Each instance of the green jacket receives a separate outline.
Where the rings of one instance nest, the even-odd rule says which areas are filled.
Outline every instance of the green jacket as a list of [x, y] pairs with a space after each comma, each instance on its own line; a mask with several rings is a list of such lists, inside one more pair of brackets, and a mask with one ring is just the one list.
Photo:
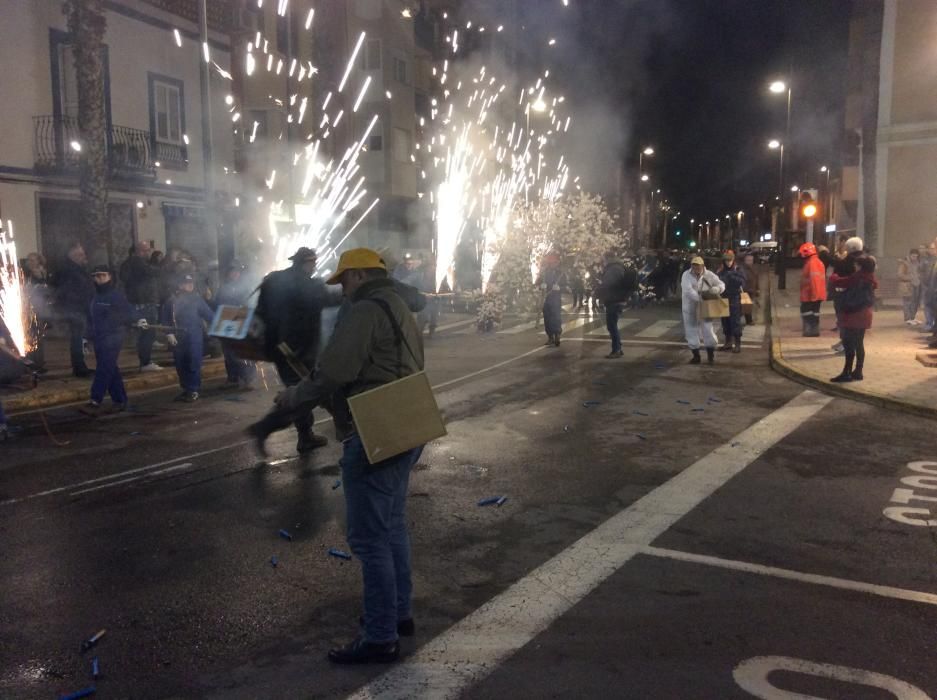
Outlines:
[[[423, 370], [424, 354], [421, 334], [406, 303], [395, 290], [393, 280], [381, 278], [368, 281], [356, 292], [351, 308], [337, 326], [326, 347], [320, 356], [318, 368], [313, 378], [304, 380], [294, 388], [289, 404], [293, 407], [324, 405], [332, 411], [335, 420], [337, 437], [343, 439], [354, 430], [345, 399]], [[414, 355], [412, 356], [405, 343], [397, 343], [392, 325], [384, 310], [370, 299], [380, 299], [387, 303]]]

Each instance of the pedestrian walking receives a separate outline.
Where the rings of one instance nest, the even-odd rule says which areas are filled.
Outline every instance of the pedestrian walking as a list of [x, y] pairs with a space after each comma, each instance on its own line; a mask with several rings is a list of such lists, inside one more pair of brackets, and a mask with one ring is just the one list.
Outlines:
[[7, 419], [2, 407], [2, 403], [0, 403], [0, 442], [4, 442], [12, 438], [12, 434], [7, 423]]
[[603, 257], [604, 268], [601, 275], [601, 280], [593, 295], [605, 306], [606, 316], [606, 324], [611, 343], [611, 351], [605, 359], [615, 359], [623, 356], [619, 325], [622, 306], [637, 290], [638, 285], [637, 272], [633, 268], [627, 267], [621, 262], [613, 252], [606, 252]]
[[701, 364], [700, 345], [705, 347], [709, 364], [713, 364], [717, 340], [712, 319], [704, 317], [701, 306], [702, 299], [718, 299], [726, 288], [724, 282], [714, 273], [705, 268], [705, 263], [702, 257], [696, 256], [690, 262], [690, 268], [683, 273], [681, 280], [683, 321], [686, 340], [692, 353], [690, 364]]
[[570, 290], [573, 297], [572, 307], [573, 311], [577, 311], [583, 308], [586, 300], [585, 296], [586, 288], [582, 270], [576, 269], [571, 274], [569, 278]]
[[836, 291], [838, 302], [838, 324], [845, 351], [844, 367], [841, 373], [829, 381], [836, 383], [861, 381], [863, 377], [865, 355], [864, 340], [865, 333], [872, 325], [876, 289], [878, 285], [875, 275], [875, 259], [862, 252], [862, 240], [855, 237], [846, 242], [849, 255], [838, 265], [831, 278], [831, 283]]
[[[127, 410], [128, 400], [119, 366], [119, 356], [128, 327], [133, 323], [133, 309], [122, 292], [116, 286], [113, 274], [107, 265], [98, 265], [91, 271], [96, 293], [89, 307], [86, 333], [93, 343], [96, 362], [89, 401], [84, 410], [91, 415], [97, 415], [106, 394], [110, 395], [114, 407], [118, 410]], [[144, 319], [138, 319], [134, 325], [145, 330], [149, 323]]]
[[32, 372], [46, 373], [45, 360], [45, 332], [51, 327], [54, 304], [51, 293], [45, 259], [39, 254], [34, 252], [28, 254], [22, 267], [30, 312], [28, 331], [30, 339], [29, 345], [31, 349], [26, 354], [26, 359], [32, 363]]
[[173, 354], [175, 367], [182, 391], [174, 400], [190, 403], [198, 401], [201, 382], [201, 373], [204, 349], [204, 331], [203, 322], [208, 323], [212, 321], [214, 314], [205, 301], [196, 291], [195, 278], [190, 274], [185, 274], [180, 277], [175, 294], [163, 305], [160, 316], [161, 325], [174, 329], [165, 336]]
[[[274, 361], [281, 380], [287, 387], [295, 386], [304, 378], [296, 365], [302, 365], [311, 376], [314, 372], [319, 352], [322, 309], [327, 306], [338, 306], [341, 302], [341, 296], [330, 294], [321, 279], [313, 278], [318, 259], [315, 251], [301, 246], [291, 258], [292, 267], [270, 273], [261, 284], [255, 313], [264, 322], [264, 339], [266, 355]], [[313, 433], [314, 418], [311, 410], [305, 414], [296, 414], [294, 422], [298, 435], [297, 452], [304, 453], [327, 444], [327, 438]], [[254, 425], [255, 433], [262, 442], [271, 433], [282, 428], [278, 416], [270, 414]], [[291, 356], [287, 357], [281, 349], [281, 343], [286, 345]]]
[[738, 353], [741, 351], [742, 323], [742, 316], [741, 295], [744, 289], [745, 281], [744, 273], [736, 265], [734, 251], [728, 250], [723, 256], [723, 262], [717, 274], [724, 284], [723, 296], [729, 300], [729, 315], [722, 318], [722, 324], [725, 340], [722, 350]]
[[921, 261], [920, 273], [921, 287], [921, 302], [924, 308], [925, 321], [921, 331], [931, 333], [937, 326], [935, 322], [937, 318], [937, 244], [932, 242], [925, 249]]
[[128, 257], [119, 270], [119, 274], [128, 302], [132, 305], [136, 318], [146, 318], [148, 323], [147, 328], [138, 332], [136, 347], [141, 372], [159, 371], [163, 368], [152, 360], [152, 351], [156, 336], [156, 329], [149, 326], [158, 322], [160, 306], [160, 269], [151, 264], [152, 249], [147, 241], [137, 241], [131, 249]]
[[542, 310], [544, 322], [544, 329], [548, 339], [546, 345], [559, 347], [562, 330], [562, 289], [566, 283], [565, 276], [561, 268], [560, 255], [555, 252], [551, 252], [543, 259], [543, 268], [537, 284], [544, 295]]
[[327, 284], [341, 285], [345, 296], [353, 302], [351, 309], [339, 323], [321, 356], [318, 373], [277, 395], [279, 409], [307, 414], [313, 406], [332, 403], [336, 434], [344, 446], [340, 463], [346, 504], [347, 538], [350, 548], [362, 563], [364, 614], [361, 632], [353, 642], [330, 650], [328, 659], [341, 664], [387, 662], [399, 658], [398, 636], [413, 634], [411, 555], [406, 519], [407, 490], [410, 472], [423, 450], [422, 445], [376, 464], [370, 465], [347, 406], [347, 398], [421, 371], [424, 365], [422, 338], [409, 308], [396, 292], [378, 252], [366, 248], [343, 252], [336, 271]]
[[800, 312], [802, 320], [802, 337], [820, 337], [820, 310], [822, 302], [826, 300], [826, 269], [818, 254], [816, 246], [811, 241], [800, 245], [799, 254], [804, 261], [801, 277], [800, 288]]
[[[236, 259], [231, 261], [224, 282], [214, 300], [216, 309], [219, 306], [245, 306], [253, 291], [252, 285], [247, 277], [247, 265]], [[234, 351], [227, 345], [223, 344], [223, 353], [227, 378], [225, 388], [238, 388], [251, 389], [256, 378], [256, 364], [252, 361], [240, 359]]]
[[911, 249], [907, 257], [899, 260], [898, 267], [899, 293], [902, 297], [905, 323], [910, 326], [921, 325], [916, 319], [921, 299], [920, 252], [916, 249]]
[[69, 330], [69, 353], [73, 376], [86, 378], [92, 374], [85, 361], [85, 339], [89, 307], [95, 296], [95, 285], [87, 268], [88, 262], [87, 255], [80, 242], [74, 242], [68, 249], [67, 255], [53, 278], [57, 308]]
[[743, 258], [741, 269], [745, 276], [745, 282], [744, 291], [749, 294], [753, 306], [752, 311], [744, 314], [746, 326], [754, 325], [754, 304], [759, 295], [759, 279], [758, 270], [755, 265], [753, 253], [746, 253]]

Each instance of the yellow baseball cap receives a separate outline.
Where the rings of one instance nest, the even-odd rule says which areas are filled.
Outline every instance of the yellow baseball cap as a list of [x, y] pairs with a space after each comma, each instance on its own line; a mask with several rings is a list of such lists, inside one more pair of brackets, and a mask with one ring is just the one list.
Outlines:
[[691, 261], [691, 265], [705, 265], [704, 259], [702, 257], [696, 256], [697, 257], [693, 257]]
[[345, 271], [353, 269], [381, 269], [386, 270], [386, 265], [383, 259], [376, 251], [366, 248], [358, 248], [345, 251], [341, 256], [336, 271], [325, 283], [331, 285], [339, 284], [342, 276]]

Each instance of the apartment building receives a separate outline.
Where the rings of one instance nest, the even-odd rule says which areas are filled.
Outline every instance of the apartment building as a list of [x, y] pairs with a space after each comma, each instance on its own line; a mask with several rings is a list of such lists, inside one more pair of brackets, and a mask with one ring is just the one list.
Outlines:
[[[239, 187], [234, 171], [232, 128], [225, 101], [232, 83], [221, 74], [230, 70], [229, 29], [233, 20], [230, 2], [215, 0], [209, 4], [209, 53], [213, 66], [209, 85], [215, 198], [210, 203], [219, 229], [209, 232], [207, 225], [200, 74], [201, 55], [195, 0], [105, 0], [106, 28], [104, 43], [106, 133], [111, 248], [118, 263], [134, 240], [151, 240], [158, 249], [186, 248], [207, 265], [219, 258], [219, 249], [231, 248], [236, 219], [231, 212]], [[77, 119], [78, 98], [72, 46], [60, 0], [0, 0], [0, 88], [4, 97], [0, 106], [0, 217], [13, 222], [19, 253], [41, 252], [55, 265], [71, 241], [83, 239], [78, 224], [78, 169], [81, 145]], [[107, 259], [105, 250], [90, 250], [93, 260]]]

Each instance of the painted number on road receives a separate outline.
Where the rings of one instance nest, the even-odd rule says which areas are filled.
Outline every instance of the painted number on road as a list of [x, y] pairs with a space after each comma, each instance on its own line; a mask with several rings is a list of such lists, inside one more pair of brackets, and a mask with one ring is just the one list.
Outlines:
[[895, 489], [890, 500], [892, 504], [884, 509], [883, 514], [891, 520], [907, 525], [927, 527], [937, 527], [937, 517], [934, 513], [937, 502], [937, 461], [915, 461], [907, 464], [907, 469], [913, 473], [900, 479], [902, 486]]
[[890, 693], [898, 700], [933, 700], [926, 693], [915, 686], [890, 676], [860, 669], [812, 662], [791, 657], [775, 656], [764, 656], [749, 659], [738, 665], [733, 672], [734, 679], [741, 688], [755, 697], [765, 700], [828, 700], [821, 697], [792, 692], [778, 688], [768, 677], [771, 673], [785, 671], [813, 677], [838, 681], [868, 688], [880, 689]]

